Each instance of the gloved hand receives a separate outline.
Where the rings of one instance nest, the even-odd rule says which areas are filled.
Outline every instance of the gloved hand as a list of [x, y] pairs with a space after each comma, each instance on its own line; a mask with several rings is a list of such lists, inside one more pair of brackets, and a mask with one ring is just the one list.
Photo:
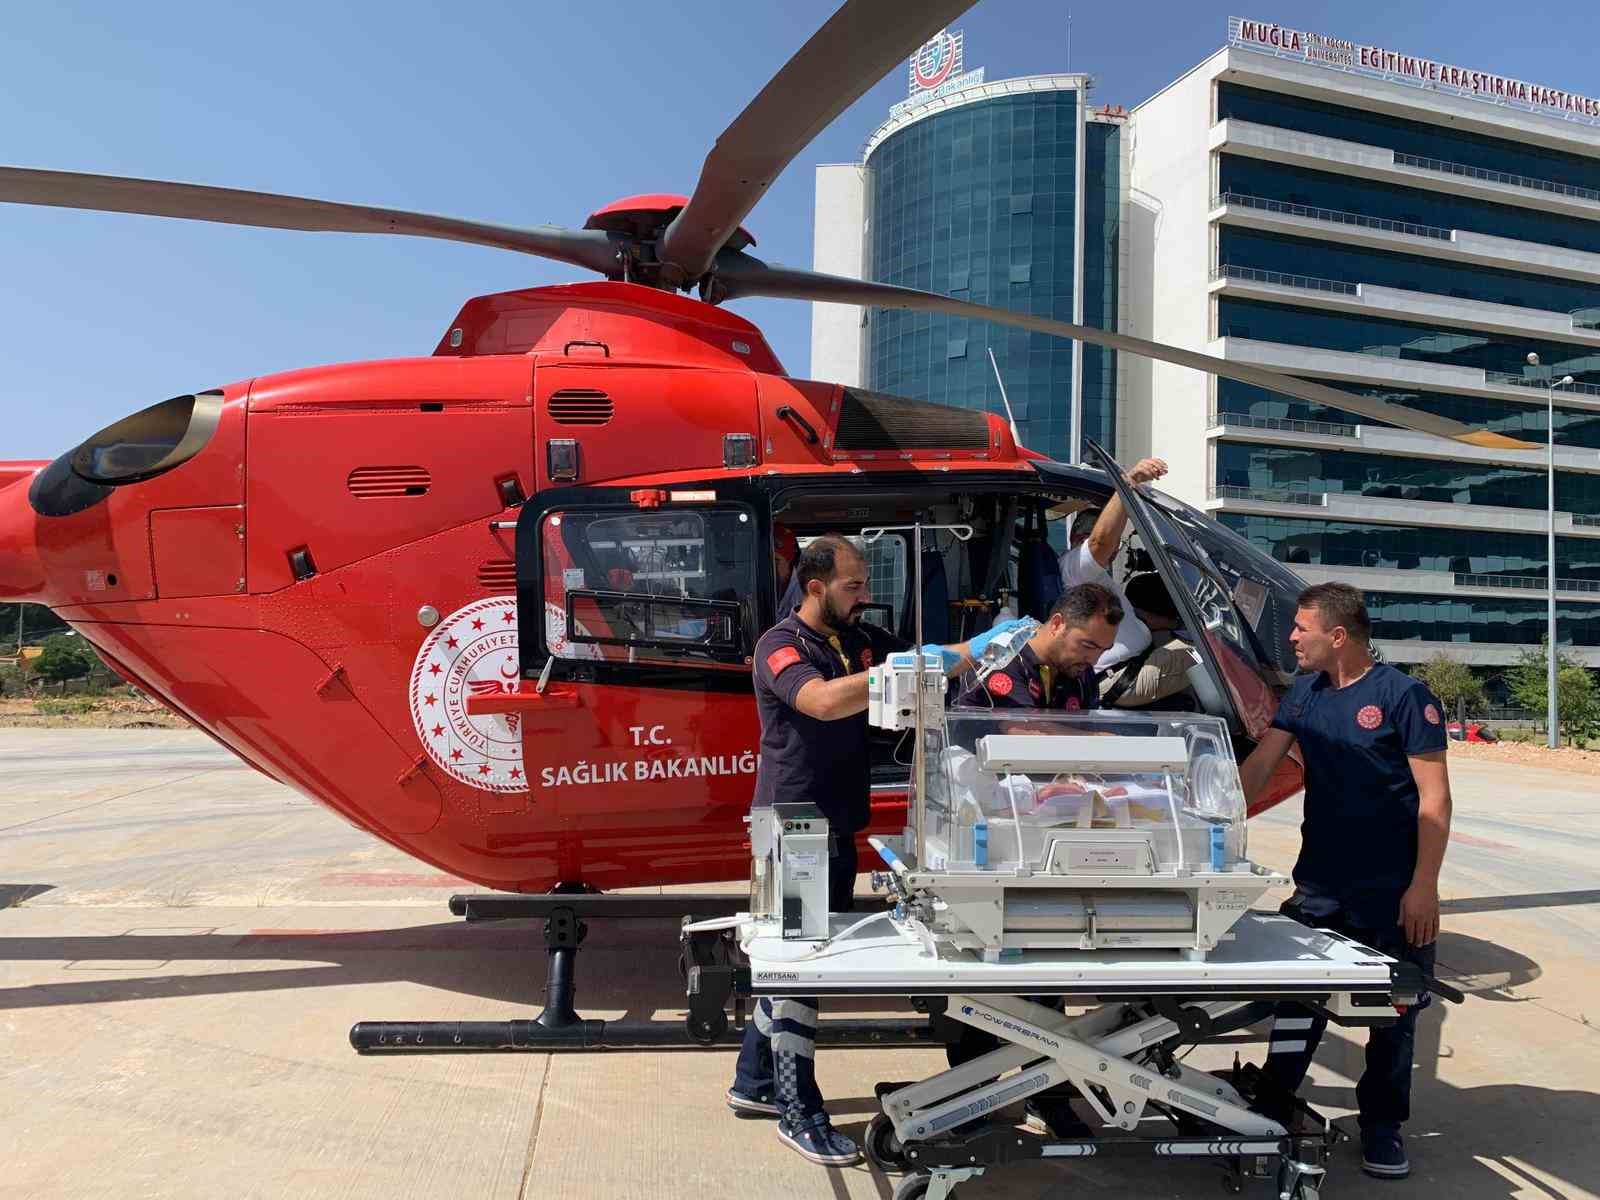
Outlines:
[[975, 660], [981, 658], [986, 647], [995, 639], [1016, 629], [1026, 627], [1030, 638], [1038, 628], [1038, 622], [1031, 618], [1026, 617], [999, 622], [988, 630], [973, 637], [969, 642], [970, 653]]
[[953, 671], [961, 661], [961, 656], [952, 650], [929, 642], [920, 648], [923, 654], [928, 656], [939, 657], [942, 663], [942, 667], [946, 672]]

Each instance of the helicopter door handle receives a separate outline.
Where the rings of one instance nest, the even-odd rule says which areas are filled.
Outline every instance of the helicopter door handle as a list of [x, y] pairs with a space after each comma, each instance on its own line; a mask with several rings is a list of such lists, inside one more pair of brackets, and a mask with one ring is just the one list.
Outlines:
[[566, 342], [563, 348], [563, 355], [570, 356], [573, 346], [595, 348], [601, 350], [606, 358], [610, 357], [609, 345], [601, 341], [589, 339], [577, 339]]
[[780, 405], [776, 411], [776, 415], [779, 420], [787, 421], [799, 427], [803, 433], [807, 444], [815, 444], [819, 442], [819, 435], [811, 423], [792, 406], [788, 405]]
[[550, 688], [541, 693], [530, 690], [469, 695], [466, 699], [466, 711], [469, 716], [505, 714], [529, 715], [544, 711], [576, 709], [583, 706], [576, 688]]

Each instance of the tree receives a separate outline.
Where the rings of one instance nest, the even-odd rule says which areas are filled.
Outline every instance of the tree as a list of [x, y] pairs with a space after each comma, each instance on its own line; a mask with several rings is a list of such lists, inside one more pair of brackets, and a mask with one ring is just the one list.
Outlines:
[[1456, 714], [1462, 710], [1482, 706], [1485, 702], [1485, 694], [1482, 682], [1475, 676], [1467, 665], [1440, 653], [1416, 669], [1414, 673], [1440, 701], [1447, 713]]
[[25, 643], [36, 643], [39, 635], [57, 630], [65, 631], [67, 627], [48, 607], [35, 604], [9, 604], [0, 604], [0, 639], [14, 648], [19, 625], [19, 608]]
[[[1600, 694], [1591, 671], [1562, 654], [1558, 647], [1556, 655], [1558, 721], [1560, 733], [1570, 741], [1581, 744], [1600, 735]], [[1547, 642], [1542, 642], [1539, 649], [1525, 651], [1507, 677], [1511, 695], [1516, 703], [1548, 719]]]
[[40, 655], [34, 660], [32, 666], [35, 674], [48, 681], [59, 682], [88, 675], [98, 661], [93, 651], [83, 639], [65, 635], [49, 637], [43, 644]]

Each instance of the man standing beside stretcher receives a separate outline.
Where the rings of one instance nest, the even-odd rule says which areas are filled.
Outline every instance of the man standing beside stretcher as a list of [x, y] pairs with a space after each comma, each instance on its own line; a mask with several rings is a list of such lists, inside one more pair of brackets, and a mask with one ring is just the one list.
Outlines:
[[[826, 535], [808, 543], [793, 569], [801, 601], [756, 643], [753, 685], [762, 729], [754, 806], [811, 803], [828, 819], [832, 845], [829, 861], [829, 910], [835, 913], [851, 911], [856, 872], [856, 835], [867, 826], [870, 813], [870, 768], [867, 717], [869, 668], [905, 645], [892, 635], [859, 619], [871, 601], [866, 559], [844, 536]], [[778, 1117], [778, 1139], [820, 1166], [850, 1165], [860, 1158], [855, 1142], [833, 1129], [815, 1080], [813, 1048], [818, 1006], [813, 997], [762, 998], [746, 1030], [733, 1085], [726, 1094], [729, 1107], [741, 1115]], [[993, 638], [1020, 623], [1004, 622], [966, 644], [952, 647], [924, 646], [925, 653], [939, 656], [951, 674]]]
[[[1413, 963], [1431, 977], [1440, 916], [1438, 878], [1449, 834], [1451, 802], [1446, 756], [1447, 738], [1438, 701], [1422, 683], [1374, 659], [1370, 646], [1371, 622], [1360, 592], [1349, 585], [1328, 582], [1301, 593], [1291, 640], [1301, 672], [1281, 702], [1271, 728], [1240, 768], [1246, 797], [1254, 802], [1289, 749], [1298, 745], [1306, 780], [1301, 851], [1293, 871], [1295, 892], [1279, 911], [1309, 926], [1336, 930], [1383, 954]], [[1417, 1005], [1392, 1024], [1371, 1029], [1357, 1095], [1364, 1172], [1378, 1178], [1403, 1178], [1410, 1170], [1400, 1126], [1408, 1119]], [[1285, 1100], [1299, 1089], [1328, 1020], [1295, 1003], [1281, 1003], [1275, 1015], [1265, 1073]]]

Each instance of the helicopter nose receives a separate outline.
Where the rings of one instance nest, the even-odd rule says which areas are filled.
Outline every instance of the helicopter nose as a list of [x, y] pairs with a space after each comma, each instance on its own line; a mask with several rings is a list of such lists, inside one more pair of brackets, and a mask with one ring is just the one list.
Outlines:
[[35, 523], [37, 516], [27, 498], [29, 482], [37, 471], [48, 464], [29, 460], [25, 462], [0, 462], [0, 602], [38, 601], [46, 583], [35, 539]]

